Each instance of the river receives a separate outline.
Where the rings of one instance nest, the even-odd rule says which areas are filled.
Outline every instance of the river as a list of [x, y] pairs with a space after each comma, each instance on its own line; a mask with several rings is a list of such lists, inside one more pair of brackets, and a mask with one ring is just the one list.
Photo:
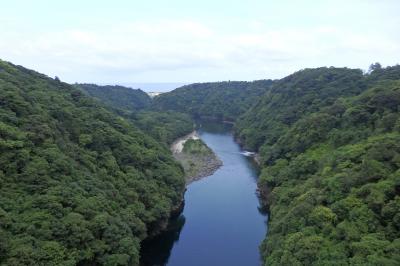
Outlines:
[[169, 230], [150, 241], [144, 243], [141, 254], [142, 258], [142, 265], [201, 266], [226, 265], [235, 266], [261, 265], [259, 246], [266, 233], [267, 216], [259, 207], [259, 200], [256, 193], [257, 168], [252, 159], [243, 155], [239, 145], [235, 142], [229, 125], [203, 122], [198, 132], [201, 138], [217, 155], [223, 162], [223, 166], [212, 175], [190, 184], [185, 194], [185, 207], [183, 213], [178, 217], [171, 220]]

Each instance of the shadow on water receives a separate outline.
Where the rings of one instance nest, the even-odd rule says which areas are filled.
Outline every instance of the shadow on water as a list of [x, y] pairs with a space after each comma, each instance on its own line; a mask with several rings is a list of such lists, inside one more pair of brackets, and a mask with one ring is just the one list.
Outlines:
[[248, 169], [252, 169], [252, 172], [253, 170], [255, 174], [253, 175], [254, 179], [255, 183], [256, 182], [258, 181], [258, 177], [260, 174], [260, 168], [259, 166], [252, 156], [246, 156], [246, 165], [250, 168]]
[[175, 242], [179, 241], [180, 232], [184, 226], [186, 220], [184, 215], [178, 215], [180, 216], [170, 219], [169, 224], [167, 230], [158, 235], [152, 239], [146, 240], [141, 243], [141, 251], [140, 266], [151, 266], [166, 265], [170, 256], [173, 245], [174, 246]]
[[197, 130], [201, 131], [205, 131], [210, 133], [219, 134], [228, 134], [232, 132], [232, 124], [227, 123], [223, 123], [217, 122], [210, 120], [196, 120], [195, 122]]
[[[257, 183], [259, 175], [260, 175], [260, 168], [256, 161], [255, 161], [253, 157], [249, 156], [247, 156], [245, 162], [246, 160], [246, 164], [250, 170], [251, 168], [253, 172], [254, 171], [255, 174], [253, 176], [254, 182]], [[267, 225], [268, 217], [268, 213], [269, 211], [267, 207], [263, 207], [261, 204], [257, 207], [259, 212], [259, 213], [264, 216], [266, 216], [266, 223]], [[258, 191], [255, 191], [260, 202], [261, 202], [261, 199], [258, 193]]]
[[[185, 194], [185, 207], [182, 214], [176, 218], [171, 219], [167, 230], [154, 238], [142, 242], [140, 266], [159, 266], [163, 265], [184, 266], [189, 265], [193, 266], [214, 265], [261, 265], [258, 249], [266, 233], [268, 216], [266, 211], [261, 208], [257, 192], [257, 178], [259, 174], [259, 168], [252, 157], [245, 156], [242, 149], [233, 140], [231, 124], [200, 120], [195, 122], [200, 136], [214, 151], [225, 164], [210, 177], [191, 184]], [[241, 251], [232, 253], [232, 250]]]

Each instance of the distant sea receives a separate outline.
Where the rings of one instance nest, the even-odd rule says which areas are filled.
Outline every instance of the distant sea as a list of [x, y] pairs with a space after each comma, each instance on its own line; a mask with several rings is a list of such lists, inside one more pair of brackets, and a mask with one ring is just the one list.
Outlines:
[[159, 82], [161, 83], [123, 83], [118, 85], [120, 85], [128, 87], [135, 89], [140, 89], [146, 92], [166, 92], [171, 91], [179, 87], [189, 84], [190, 83], [177, 83], [167, 82], [163, 83]]

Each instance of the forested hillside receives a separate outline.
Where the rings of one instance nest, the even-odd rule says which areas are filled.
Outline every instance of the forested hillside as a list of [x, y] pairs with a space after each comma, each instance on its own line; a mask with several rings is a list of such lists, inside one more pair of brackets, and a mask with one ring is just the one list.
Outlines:
[[173, 159], [167, 147], [173, 140], [191, 131], [194, 127], [190, 116], [235, 121], [235, 133], [245, 147], [259, 152], [262, 171], [259, 180], [261, 195], [270, 212], [268, 236], [260, 248], [266, 265], [398, 265], [400, 256], [400, 66], [383, 68], [378, 64], [373, 65], [367, 75], [358, 69], [338, 68], [305, 69], [280, 80], [272, 81], [203, 83], [185, 86], [155, 98], [153, 103], [139, 91], [92, 85], [82, 89], [93, 92], [100, 102], [88, 97], [82, 90], [27, 69], [0, 60], [0, 265], [115, 265], [138, 264], [140, 241], [162, 229], [173, 210], [180, 205], [184, 188], [183, 170]]
[[315, 69], [308, 69], [297, 72], [274, 83], [270, 90], [237, 121], [236, 126], [236, 133], [246, 146], [246, 147], [254, 150], [260, 147], [264, 142], [273, 143], [281, 136], [283, 131], [287, 130], [291, 125], [302, 117], [319, 110], [323, 107], [334, 104], [337, 99], [341, 97], [356, 95], [366, 89], [366, 82], [361, 70], [356, 69], [338, 68], [319, 68]]
[[238, 134], [247, 146], [260, 151], [263, 170], [259, 182], [264, 198], [270, 207], [269, 234], [261, 248], [266, 265], [397, 265], [400, 260], [400, 145], [400, 66], [384, 68], [374, 68], [369, 75], [363, 75], [359, 70], [326, 68], [303, 70], [281, 80], [251, 109], [241, 117], [236, 126]]
[[149, 111], [142, 111], [140, 112], [131, 114], [128, 117], [135, 125], [148, 134], [157, 140], [168, 145], [172, 144], [172, 142], [178, 138], [183, 136], [193, 131], [194, 127], [194, 123], [189, 115], [181, 113], [170, 111], [161, 112]]
[[169, 145], [176, 139], [190, 133], [193, 129], [193, 121], [189, 115], [172, 111], [168, 111], [156, 112], [149, 109], [152, 100], [144, 91], [118, 86], [103, 86], [91, 84], [75, 84], [76, 87], [85, 91], [91, 96], [97, 98], [100, 102], [104, 103], [106, 108], [129, 120], [136, 126], [155, 139], [164, 144]]
[[185, 182], [182, 169], [173, 159], [168, 150], [138, 129], [129, 121], [105, 109], [102, 105], [88, 97], [74, 87], [19, 66], [0, 60], [0, 265], [115, 265], [138, 264], [140, 241], [159, 230], [168, 218], [171, 211], [180, 204]]
[[92, 84], [75, 84], [74, 86], [83, 90], [89, 95], [98, 99], [110, 106], [117, 109], [122, 109], [130, 111], [137, 111], [143, 109], [147, 107], [151, 104], [151, 98], [143, 91], [139, 89], [134, 89], [126, 87], [120, 86], [113, 86], [109, 85], [103, 86]]
[[258, 80], [260, 81], [246, 82], [233, 81], [227, 82], [200, 83], [183, 86], [167, 93], [164, 93], [154, 98], [152, 109], [160, 111], [170, 110], [189, 114], [195, 117], [212, 118], [212, 119], [234, 121], [240, 115], [247, 111], [258, 99], [262, 95], [266, 92], [273, 82], [270, 80]]

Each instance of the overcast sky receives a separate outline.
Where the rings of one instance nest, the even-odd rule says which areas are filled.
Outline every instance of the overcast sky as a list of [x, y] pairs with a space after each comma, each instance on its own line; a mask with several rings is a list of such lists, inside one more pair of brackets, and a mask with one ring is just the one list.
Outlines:
[[73, 1], [35, 0], [27, 1], [2, 1], [0, 8], [0, 58], [33, 69], [51, 76], [59, 76], [61, 80], [69, 82], [122, 83], [145, 82], [195, 82], [229, 80], [251, 80], [269, 78], [279, 78], [304, 68], [324, 66], [343, 66], [367, 69], [370, 64], [377, 61], [386, 66], [400, 63], [400, 0], [297, 1], [236, 0], [220, 1], [216, 0], [182, 1], [169, 0], [91, 1]]

